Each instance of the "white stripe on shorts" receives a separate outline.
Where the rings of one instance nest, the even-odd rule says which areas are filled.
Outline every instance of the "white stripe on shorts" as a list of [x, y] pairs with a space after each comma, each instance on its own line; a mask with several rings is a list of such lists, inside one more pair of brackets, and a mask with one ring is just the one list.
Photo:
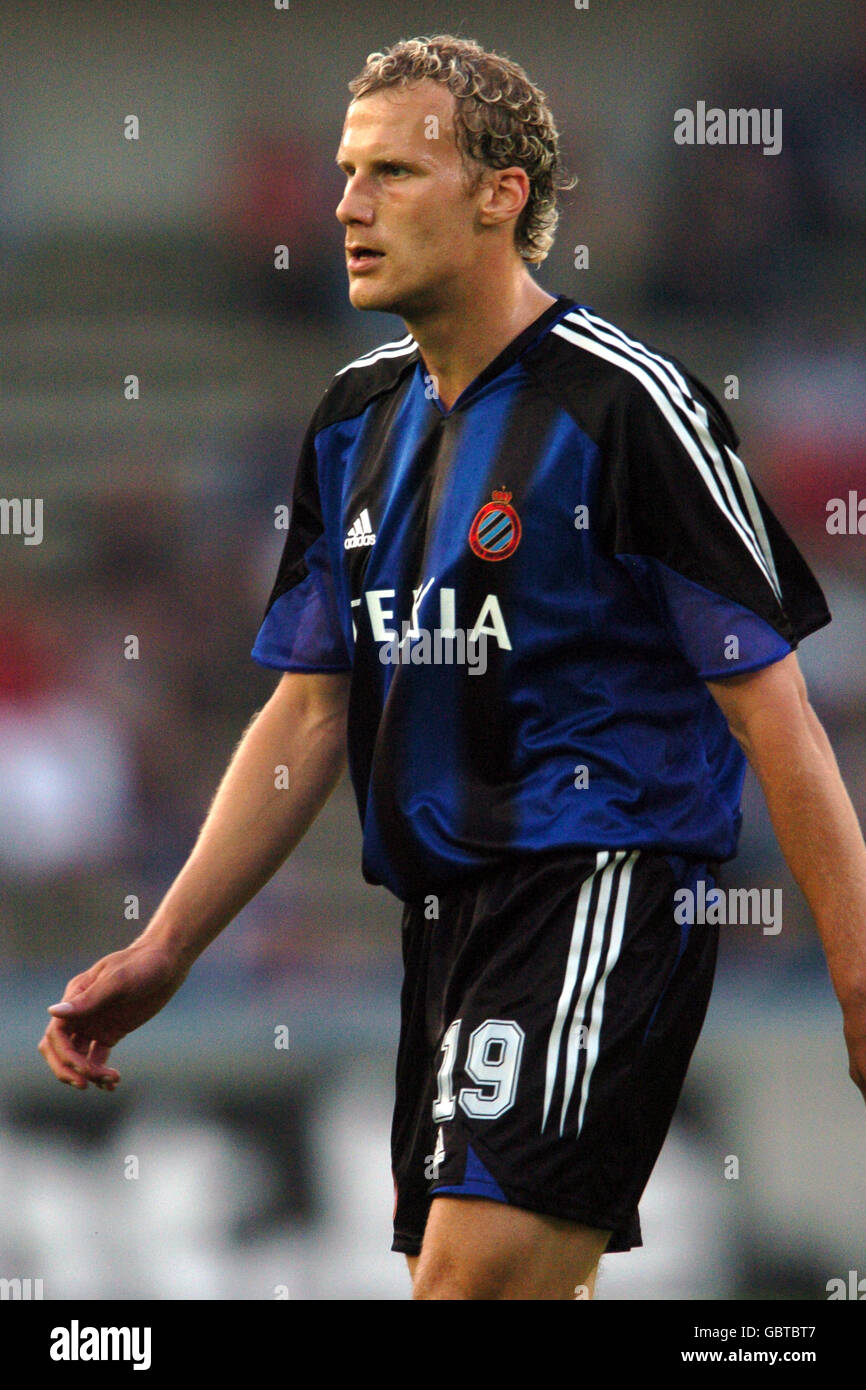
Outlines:
[[[576, 993], [577, 999], [567, 1040], [564, 1063], [563, 1094], [559, 1133], [563, 1135], [566, 1115], [572, 1097], [578, 1065], [582, 1032], [589, 999], [593, 1000], [586, 1036], [586, 1065], [582, 1082], [577, 1133], [582, 1125], [588, 1097], [590, 1080], [598, 1055], [607, 977], [618, 959], [621, 948], [631, 875], [639, 851], [624, 851], [597, 851], [595, 868], [581, 885], [563, 984], [548, 1044], [542, 1133], [546, 1125], [560, 1064], [563, 1031]], [[615, 897], [611, 936], [604, 960], [602, 954], [614, 883], [618, 877], [619, 881]], [[588, 929], [590, 934], [589, 950], [582, 975], [578, 980], [578, 969]], [[597, 900], [590, 923], [589, 912], [595, 878], [601, 875]]]

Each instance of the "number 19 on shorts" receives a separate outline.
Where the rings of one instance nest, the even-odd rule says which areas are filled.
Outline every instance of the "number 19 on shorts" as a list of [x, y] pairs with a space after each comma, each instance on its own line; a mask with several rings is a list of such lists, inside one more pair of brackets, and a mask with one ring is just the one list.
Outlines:
[[464, 1071], [476, 1086], [463, 1086], [455, 1098], [453, 1082], [453, 1073], [458, 1054], [462, 1020], [456, 1019], [444, 1034], [441, 1048], [443, 1055], [437, 1079], [438, 1092], [432, 1106], [432, 1118], [436, 1124], [452, 1119], [458, 1104], [469, 1117], [481, 1119], [494, 1119], [504, 1114], [514, 1104], [525, 1035], [521, 1027], [512, 1020], [487, 1020], [469, 1035]]

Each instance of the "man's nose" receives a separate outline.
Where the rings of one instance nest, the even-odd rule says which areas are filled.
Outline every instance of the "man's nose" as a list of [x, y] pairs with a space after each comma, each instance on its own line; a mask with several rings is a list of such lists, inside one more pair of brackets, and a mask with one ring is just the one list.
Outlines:
[[354, 222], [360, 222], [366, 225], [370, 225], [373, 215], [372, 202], [354, 180], [349, 180], [342, 198], [336, 208], [336, 218], [344, 225], [348, 225]]

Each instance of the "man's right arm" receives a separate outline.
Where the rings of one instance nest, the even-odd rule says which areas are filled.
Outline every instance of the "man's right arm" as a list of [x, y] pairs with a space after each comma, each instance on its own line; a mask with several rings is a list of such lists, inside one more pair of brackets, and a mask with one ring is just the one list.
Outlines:
[[51, 1020], [38, 1048], [58, 1079], [84, 1090], [89, 1080], [112, 1090], [120, 1075], [105, 1064], [110, 1050], [121, 1038], [158, 1012], [181, 985], [195, 959], [270, 878], [309, 828], [339, 779], [345, 765], [349, 673], [321, 674], [286, 672], [265, 707], [254, 717], [226, 770], [192, 852], [144, 932], [129, 946], [104, 958], [68, 983], [62, 1003], [50, 1006]]

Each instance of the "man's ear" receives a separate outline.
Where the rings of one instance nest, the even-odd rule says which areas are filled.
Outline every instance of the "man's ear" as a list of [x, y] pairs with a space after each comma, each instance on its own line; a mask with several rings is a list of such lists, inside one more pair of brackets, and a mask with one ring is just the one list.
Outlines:
[[487, 169], [481, 181], [478, 214], [479, 221], [486, 226], [494, 226], [519, 217], [528, 200], [530, 189], [530, 182], [525, 170], [516, 165], [505, 169]]

